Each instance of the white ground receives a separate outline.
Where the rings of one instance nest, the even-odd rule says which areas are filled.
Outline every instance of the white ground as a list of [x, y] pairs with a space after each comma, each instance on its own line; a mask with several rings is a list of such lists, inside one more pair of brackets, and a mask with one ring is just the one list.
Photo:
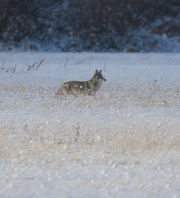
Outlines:
[[[180, 64], [180, 54], [107, 54], [85, 53], [0, 53], [0, 197], [4, 198], [37, 197], [45, 198], [68, 197], [143, 197], [170, 197], [175, 198], [180, 197]], [[73, 80], [87, 80], [92, 76], [96, 68], [103, 69], [103, 74], [107, 79], [96, 96], [66, 97], [55, 97], [55, 92], [64, 81]]]

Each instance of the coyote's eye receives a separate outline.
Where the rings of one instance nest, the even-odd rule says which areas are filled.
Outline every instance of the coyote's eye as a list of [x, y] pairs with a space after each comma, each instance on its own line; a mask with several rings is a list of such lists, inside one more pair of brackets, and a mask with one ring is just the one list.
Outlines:
[[100, 73], [98, 77], [100, 80], [106, 81], [106, 80], [101, 73]]

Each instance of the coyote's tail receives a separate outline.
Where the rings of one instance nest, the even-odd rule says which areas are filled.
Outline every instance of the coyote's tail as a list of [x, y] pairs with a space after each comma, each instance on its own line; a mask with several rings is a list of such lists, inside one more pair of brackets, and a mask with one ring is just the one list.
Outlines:
[[55, 96], [64, 95], [63, 92], [63, 88], [62, 87], [56, 92]]

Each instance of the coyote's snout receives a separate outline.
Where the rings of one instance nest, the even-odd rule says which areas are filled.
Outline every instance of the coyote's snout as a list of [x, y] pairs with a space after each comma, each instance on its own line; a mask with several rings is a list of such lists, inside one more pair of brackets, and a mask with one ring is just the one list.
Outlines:
[[90, 80], [86, 81], [73, 81], [65, 82], [62, 86], [57, 92], [56, 95], [73, 95], [77, 96], [82, 94], [87, 95], [94, 95], [96, 92], [100, 87], [103, 81], [106, 81], [102, 74], [102, 70], [96, 70], [93, 76]]

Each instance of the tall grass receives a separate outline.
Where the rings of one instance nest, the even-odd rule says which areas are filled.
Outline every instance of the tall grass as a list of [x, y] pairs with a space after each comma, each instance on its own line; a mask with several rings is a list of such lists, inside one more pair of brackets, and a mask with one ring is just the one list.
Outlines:
[[44, 87], [41, 85], [35, 88], [20, 84], [6, 85], [1, 86], [5, 91], [3, 96], [1, 96], [1, 109], [0, 118], [1, 122], [0, 131], [0, 153], [1, 158], [10, 158], [12, 155], [19, 156], [21, 152], [37, 157], [44, 156], [48, 153], [85, 150], [90, 148], [110, 152], [122, 152], [138, 150], [146, 151], [151, 150], [180, 150], [180, 140], [179, 129], [180, 131], [178, 108], [180, 107], [178, 86], [169, 86], [161, 84], [152, 87], [144, 85], [127, 87], [122, 84], [116, 85], [108, 84], [99, 91], [96, 96], [92, 97], [63, 97], [55, 98], [54, 94], [57, 87]]

